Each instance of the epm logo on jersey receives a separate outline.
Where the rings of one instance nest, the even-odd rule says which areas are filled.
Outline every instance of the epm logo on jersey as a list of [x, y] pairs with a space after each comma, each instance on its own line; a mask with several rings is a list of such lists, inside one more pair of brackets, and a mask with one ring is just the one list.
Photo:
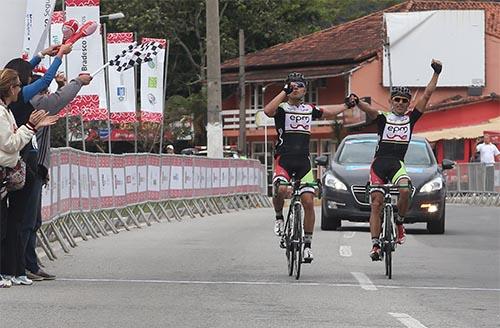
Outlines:
[[309, 114], [301, 115], [303, 114], [295, 114], [287, 113], [285, 119], [285, 131], [290, 132], [310, 132], [311, 126], [312, 116]]

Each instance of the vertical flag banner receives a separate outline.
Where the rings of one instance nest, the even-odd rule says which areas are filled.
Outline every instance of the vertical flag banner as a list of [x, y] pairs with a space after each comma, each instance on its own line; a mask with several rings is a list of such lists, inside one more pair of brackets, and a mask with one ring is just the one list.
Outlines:
[[[91, 73], [103, 65], [102, 41], [100, 35], [97, 31], [89, 36], [81, 39], [74, 43], [72, 52], [67, 55], [68, 67], [68, 79], [72, 79], [82, 73]], [[101, 109], [105, 103], [105, 88], [104, 75], [100, 74], [94, 78], [90, 84], [81, 89], [78, 96], [69, 104], [71, 115], [83, 115], [88, 119], [108, 119], [107, 111]], [[79, 22], [79, 26], [84, 25], [87, 21], [91, 20], [99, 22], [99, 0], [66, 0], [66, 20], [73, 19]]]
[[[110, 118], [113, 123], [129, 123], [136, 122], [136, 96], [134, 80], [135, 78], [134, 69], [130, 69], [118, 72], [116, 69], [109, 69], [109, 82], [110, 104]], [[133, 43], [133, 33], [108, 33], [107, 36], [108, 58], [113, 58]]]
[[[48, 45], [48, 39], [52, 15], [56, 0], [28, 0], [26, 6], [25, 23], [23, 47], [23, 53], [27, 54], [28, 58], [32, 57]], [[48, 63], [47, 61], [44, 65]]]
[[[63, 11], [54, 11], [52, 17], [50, 28], [50, 36], [48, 40], [49, 45], [61, 44], [63, 39], [62, 26], [65, 20], [65, 15]], [[59, 67], [58, 71], [66, 75], [66, 59], [64, 56], [62, 60], [62, 65]], [[54, 80], [49, 87], [51, 92], [57, 91], [57, 84]], [[64, 113], [60, 113], [60, 116], [64, 116]], [[49, 59], [50, 63], [52, 60], [52, 56]]]
[[164, 105], [164, 88], [166, 56], [168, 43], [165, 39], [142, 38], [142, 43], [153, 41], [160, 43], [162, 47], [154, 59], [141, 65], [141, 120], [151, 122], [162, 122]]

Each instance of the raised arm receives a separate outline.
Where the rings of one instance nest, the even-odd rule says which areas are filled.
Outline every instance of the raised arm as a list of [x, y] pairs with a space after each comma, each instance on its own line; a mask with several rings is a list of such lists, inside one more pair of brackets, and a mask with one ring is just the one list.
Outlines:
[[264, 113], [269, 117], [274, 117], [278, 108], [278, 107], [294, 89], [291, 83], [286, 83], [281, 91], [264, 107]]
[[347, 107], [348, 108], [352, 108], [356, 106], [361, 110], [367, 114], [371, 119], [375, 119], [379, 114], [380, 110], [371, 106], [371, 105], [364, 101], [359, 98], [356, 94], [352, 93], [345, 99], [345, 103]]
[[347, 106], [344, 102], [344, 104], [339, 104], [330, 106], [327, 108], [322, 108], [323, 115], [322, 116], [323, 119], [333, 119], [340, 113], [349, 108]]
[[438, 79], [442, 69], [442, 64], [440, 61], [432, 59], [431, 66], [434, 71], [434, 73], [424, 92], [424, 93], [417, 102], [415, 108], [422, 113], [424, 113], [427, 109], [427, 104], [432, 94], [436, 88]]

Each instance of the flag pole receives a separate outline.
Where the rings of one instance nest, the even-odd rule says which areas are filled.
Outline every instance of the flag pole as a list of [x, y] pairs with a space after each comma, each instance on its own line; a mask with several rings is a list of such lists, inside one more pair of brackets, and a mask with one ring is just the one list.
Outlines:
[[160, 140], [159, 153], [161, 156], [163, 148], [164, 130], [165, 113], [166, 103], [166, 96], [167, 74], [168, 68], [169, 46], [169, 40], [166, 40], [165, 58], [164, 71], [163, 92], [163, 102], [162, 115], [160, 133]]
[[107, 123], [108, 135], [108, 153], [112, 155], [111, 133], [112, 135], [111, 127], [110, 114], [110, 106], [109, 83], [109, 68], [107, 42], [107, 33], [106, 24], [104, 21], [102, 24], [104, 52], [104, 60], [106, 64], [93, 74], [97, 74], [100, 70], [105, 69], [105, 83], [106, 103], [108, 115]]
[[[135, 100], [136, 98], [135, 105], [135, 112], [136, 118], [134, 122], [134, 152], [138, 154], [138, 128], [137, 111], [138, 113], [137, 106], [138, 102], [137, 91], [138, 71], [137, 65], [134, 65], [134, 86]], [[136, 44], [137, 40], [137, 32], [134, 32], [134, 41]]]

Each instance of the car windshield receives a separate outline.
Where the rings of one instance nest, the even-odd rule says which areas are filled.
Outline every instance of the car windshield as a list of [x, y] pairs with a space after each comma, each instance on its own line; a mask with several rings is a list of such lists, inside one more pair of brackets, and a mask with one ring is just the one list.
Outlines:
[[[369, 164], [372, 162], [378, 139], [353, 139], [345, 141], [345, 142], [338, 157], [339, 164]], [[424, 166], [430, 166], [433, 162], [427, 149], [426, 143], [423, 141], [415, 141], [411, 140], [408, 150], [405, 157], [405, 165]]]

